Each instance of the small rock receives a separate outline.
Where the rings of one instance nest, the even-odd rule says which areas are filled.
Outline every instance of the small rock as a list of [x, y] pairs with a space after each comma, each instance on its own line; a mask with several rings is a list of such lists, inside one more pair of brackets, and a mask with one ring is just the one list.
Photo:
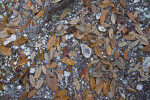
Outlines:
[[99, 18], [100, 20], [101, 13], [97, 13], [96, 16], [97, 21]]
[[143, 89], [143, 85], [139, 84], [136, 86], [137, 91], [138, 90], [139, 91]]
[[102, 26], [99, 25], [98, 28], [98, 30], [102, 32], [106, 32], [106, 29]]
[[19, 85], [18, 84], [17, 89], [21, 89], [22, 87], [23, 86]]
[[30, 68], [30, 73], [34, 73], [35, 72], [35, 68]]
[[90, 58], [91, 54], [91, 50], [87, 45], [83, 44], [81, 44], [81, 48], [83, 56], [87, 58]]
[[6, 45], [13, 41], [16, 41], [16, 36], [17, 35], [13, 34], [8, 38], [6, 40], [6, 42], [5, 40], [3, 44]]
[[147, 72], [149, 71], [150, 63], [150, 57], [146, 57], [143, 63], [143, 69], [146, 73]]
[[69, 75], [70, 77], [70, 72], [64, 71], [64, 76], [68, 77]]

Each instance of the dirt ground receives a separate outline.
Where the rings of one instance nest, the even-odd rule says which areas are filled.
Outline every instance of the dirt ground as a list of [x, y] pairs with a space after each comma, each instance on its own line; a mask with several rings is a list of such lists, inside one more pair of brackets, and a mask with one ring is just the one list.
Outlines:
[[0, 100], [12, 99], [29, 100], [35, 99], [39, 100], [43, 99], [66, 100], [150, 100], [150, 84], [149, 86], [150, 78], [150, 43], [149, 45], [150, 37], [150, 0], [72, 0], [22, 0], [24, 1], [16, 0], [1, 0], [0, 3], [0, 59]]

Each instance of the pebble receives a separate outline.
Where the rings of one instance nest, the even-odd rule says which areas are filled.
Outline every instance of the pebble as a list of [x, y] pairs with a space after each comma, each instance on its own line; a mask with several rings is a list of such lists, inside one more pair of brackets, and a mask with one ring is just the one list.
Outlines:
[[30, 68], [30, 71], [28, 72], [33, 73], [35, 72], [35, 68]]
[[99, 18], [100, 20], [101, 13], [97, 13], [96, 16], [97, 21]]
[[68, 77], [69, 75], [70, 77], [70, 72], [64, 71], [64, 76]]
[[16, 34], [12, 34], [9, 38], [6, 39], [6, 42], [5, 40], [3, 44], [6, 45], [13, 41], [16, 41]]
[[136, 86], [137, 91], [138, 90], [139, 91], [143, 89], [143, 85], [139, 84]]
[[83, 44], [81, 44], [81, 48], [83, 56], [87, 58], [90, 58], [91, 54], [91, 50], [87, 45]]
[[17, 89], [21, 89], [22, 87], [23, 86], [19, 85], [18, 84]]
[[98, 30], [102, 32], [106, 32], [106, 28], [104, 28], [104, 27], [99, 25], [98, 28]]

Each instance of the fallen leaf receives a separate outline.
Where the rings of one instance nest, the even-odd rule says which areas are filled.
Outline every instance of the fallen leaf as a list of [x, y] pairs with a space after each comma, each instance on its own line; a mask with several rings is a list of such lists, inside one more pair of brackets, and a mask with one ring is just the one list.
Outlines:
[[22, 11], [22, 13], [25, 17], [29, 18], [29, 16], [26, 12]]
[[49, 59], [50, 63], [53, 58], [54, 56], [54, 53], [55, 49], [53, 48], [51, 48], [49, 52]]
[[56, 68], [57, 67], [57, 63], [50, 63], [52, 64], [48, 64], [47, 63], [46, 68]]
[[75, 25], [79, 23], [80, 21], [80, 19], [75, 19], [71, 21], [70, 20], [69, 24]]
[[1, 28], [0, 29], [1, 32], [2, 28], [1, 30], [2, 27], [4, 27], [8, 19], [8, 18], [7, 14], [2, 21], [0, 25]]
[[114, 33], [112, 27], [109, 31], [109, 37], [111, 40], [114, 36]]
[[79, 75], [81, 77], [86, 73], [87, 69], [87, 67], [83, 68], [83, 69]]
[[148, 40], [145, 36], [136, 34], [136, 38], [142, 43], [140, 44], [149, 45], [149, 41]]
[[39, 6], [43, 6], [42, 2], [40, 1], [42, 0], [36, 0], [36, 2], [37, 2]]
[[117, 85], [114, 79], [113, 79], [110, 85], [110, 92], [108, 94], [110, 98], [113, 98], [115, 96], [116, 92], [116, 87]]
[[47, 45], [47, 51], [49, 51], [53, 46], [55, 42], [56, 38], [55, 34], [53, 34], [51, 38], [48, 40]]
[[55, 85], [54, 89], [56, 96], [58, 93], [58, 82], [56, 82]]
[[106, 80], [106, 82], [103, 88], [103, 94], [107, 94], [109, 90], [110, 82], [110, 80]]
[[46, 75], [46, 69], [44, 65], [41, 66], [43, 67], [41, 67], [44, 74]]
[[20, 96], [19, 100], [23, 100], [28, 96], [28, 92], [25, 92]]
[[116, 59], [118, 59], [120, 54], [119, 55], [119, 51], [117, 50], [115, 50], [114, 57]]
[[27, 98], [30, 98], [36, 94], [39, 90], [40, 89], [33, 89], [33, 90], [29, 92]]
[[21, 19], [21, 15], [19, 13], [18, 17], [15, 18], [9, 21], [9, 23], [5, 26], [10, 27], [15, 27], [19, 25]]
[[53, 99], [55, 100], [69, 100], [69, 96], [60, 96], [62, 97], [57, 97]]
[[31, 18], [27, 18], [29, 19], [25, 22], [25, 25], [21, 27], [21, 28], [17, 30], [17, 32], [21, 32], [29, 26], [31, 22]]
[[17, 41], [12, 42], [10, 43], [16, 46], [22, 45], [23, 44], [28, 41], [28, 39], [22, 36], [22, 37], [17, 40]]
[[90, 73], [90, 76], [93, 77], [102, 77], [103, 76], [103, 72], [97, 71], [99, 72], [94, 72]]
[[68, 91], [64, 89], [64, 90], [59, 91], [57, 95], [58, 96], [65, 96], [66, 95]]
[[36, 22], [33, 18], [32, 21], [32, 26], [36, 26]]
[[78, 39], [80, 40], [84, 38], [86, 36], [83, 34], [80, 35], [79, 33], [75, 32], [73, 32], [74, 36]]
[[49, 89], [51, 90], [55, 90], [55, 84], [57, 83], [57, 79], [54, 73], [47, 69], [46, 72], [46, 83]]
[[7, 31], [6, 30], [2, 30], [1, 32], [0, 30], [0, 38], [5, 38], [9, 36]]
[[98, 48], [100, 47], [95, 47], [95, 54], [101, 58], [101, 59], [105, 59], [104, 58], [100, 49]]
[[118, 60], [115, 60], [116, 65], [121, 69], [125, 70], [123, 69], [125, 69], [125, 65], [122, 58], [120, 56]]
[[71, 65], [75, 65], [75, 63], [70, 57], [69, 59], [66, 57], [64, 57], [61, 61], [66, 64]]
[[143, 51], [150, 51], [150, 44], [146, 46], [141, 49]]
[[34, 75], [30, 75], [29, 77], [31, 85], [33, 86], [31, 87], [35, 87], [36, 86], [35, 79], [33, 76]]
[[94, 91], [99, 95], [104, 85], [104, 84], [105, 83], [101, 82], [95, 87]]
[[128, 91], [135, 93], [137, 92], [135, 89], [131, 88], [127, 88]]
[[17, 31], [11, 28], [5, 28], [3, 29], [11, 33], [15, 34], [16, 32]]
[[100, 20], [100, 21], [101, 26], [104, 22], [106, 18], [108, 10], [104, 10], [101, 15]]
[[127, 42], [120, 42], [118, 45], [120, 48], [126, 46], [127, 44]]
[[52, 0], [51, 4], [52, 3], [57, 3], [61, 1], [62, 0]]
[[35, 89], [39, 89], [42, 85], [44, 81], [43, 79], [40, 79], [37, 83], [35, 87]]
[[42, 68], [41, 66], [35, 71], [34, 78], [36, 78], [40, 77]]
[[129, 60], [128, 55], [129, 50], [127, 49], [125, 49], [123, 53], [124, 58], [127, 60]]
[[138, 33], [142, 35], [143, 34], [144, 34], [139, 24], [135, 24], [135, 29]]
[[76, 100], [82, 100], [82, 97], [76, 93], [74, 95]]
[[139, 41], [140, 40], [137, 40], [133, 42], [128, 46], [128, 50], [129, 49], [133, 48], [138, 45]]
[[9, 48], [4, 46], [0, 46], [0, 53], [4, 54], [2, 55], [11, 56], [12, 54], [11, 49], [9, 49]]
[[95, 79], [92, 77], [90, 77], [90, 86], [93, 91], [94, 89], [96, 84], [95, 83]]
[[65, 18], [66, 17], [68, 13], [68, 9], [65, 9], [61, 15], [59, 19], [61, 20]]
[[109, 56], [111, 56], [111, 50], [112, 52], [111, 47], [109, 44], [106, 48], [106, 51]]
[[79, 82], [75, 77], [74, 80], [74, 81], [76, 89], [78, 92], [80, 90], [80, 86], [81, 86]]
[[54, 46], [58, 46], [60, 43], [60, 37], [57, 37], [56, 42], [55, 40]]
[[77, 56], [77, 52], [75, 51], [70, 51], [68, 54], [69, 57], [72, 57]]
[[108, 0], [103, 0], [105, 1], [101, 1], [100, 4], [100, 8], [103, 8], [101, 9], [105, 8], [110, 7], [108, 6], [114, 7], [114, 6], [113, 2]]
[[21, 50], [21, 58], [25, 58], [25, 54], [23, 50]]
[[114, 13], [112, 13], [111, 16], [111, 21], [114, 25], [116, 23], [116, 19]]
[[17, 65], [23, 65], [27, 64], [28, 60], [28, 58], [24, 58], [19, 60], [18, 59]]
[[125, 8], [126, 8], [126, 4], [125, 0], [120, 0], [120, 4]]
[[72, 73], [73, 71], [72, 66], [71, 68], [69, 64], [68, 66], [67, 66], [70, 72]]
[[140, 66], [141, 61], [140, 63], [139, 61], [135, 66], [135, 67], [129, 69], [128, 72], [132, 72], [138, 70]]
[[69, 48], [65, 46], [66, 47], [63, 47], [62, 51], [65, 57], [67, 57], [69, 52]]
[[40, 59], [40, 61], [43, 61], [43, 51], [44, 53], [43, 49], [40, 49], [38, 52], [38, 56]]
[[138, 23], [138, 21], [137, 17], [136, 17], [131, 13], [127, 12], [128, 17], [136, 24]]

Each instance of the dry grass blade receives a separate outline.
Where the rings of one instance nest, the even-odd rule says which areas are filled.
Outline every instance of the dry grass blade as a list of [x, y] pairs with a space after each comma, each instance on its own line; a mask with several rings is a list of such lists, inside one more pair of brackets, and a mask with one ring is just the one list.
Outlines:
[[56, 35], [54, 33], [51, 38], [48, 40], [47, 45], [47, 51], [48, 51], [52, 48], [54, 44], [56, 39]]
[[120, 0], [120, 4], [125, 8], [126, 8], [126, 4], [125, 0]]
[[80, 90], [80, 86], [81, 86], [79, 82], [75, 77], [74, 80], [74, 81], [76, 89], [78, 92]]
[[28, 41], [28, 39], [24, 37], [19, 38], [18, 40], [11, 43], [12, 44], [16, 46], [22, 45], [23, 44]]
[[65, 9], [61, 15], [59, 19], [61, 20], [65, 18], [66, 17], [68, 13], [68, 9]]
[[92, 90], [94, 90], [96, 83], [95, 84], [95, 79], [92, 77], [90, 77], [90, 86]]
[[128, 17], [136, 24], [138, 23], [138, 21], [137, 17], [136, 17], [131, 13], [127, 12]]
[[110, 80], [107, 80], [103, 88], [103, 94], [107, 94], [109, 90], [110, 82]]
[[105, 59], [104, 58], [100, 49], [98, 48], [100, 47], [95, 47], [95, 51], [96, 55], [100, 57], [101, 59]]
[[11, 49], [7, 48], [9, 47], [0, 46], [0, 53], [4, 54], [2, 55], [11, 56], [12, 54]]

